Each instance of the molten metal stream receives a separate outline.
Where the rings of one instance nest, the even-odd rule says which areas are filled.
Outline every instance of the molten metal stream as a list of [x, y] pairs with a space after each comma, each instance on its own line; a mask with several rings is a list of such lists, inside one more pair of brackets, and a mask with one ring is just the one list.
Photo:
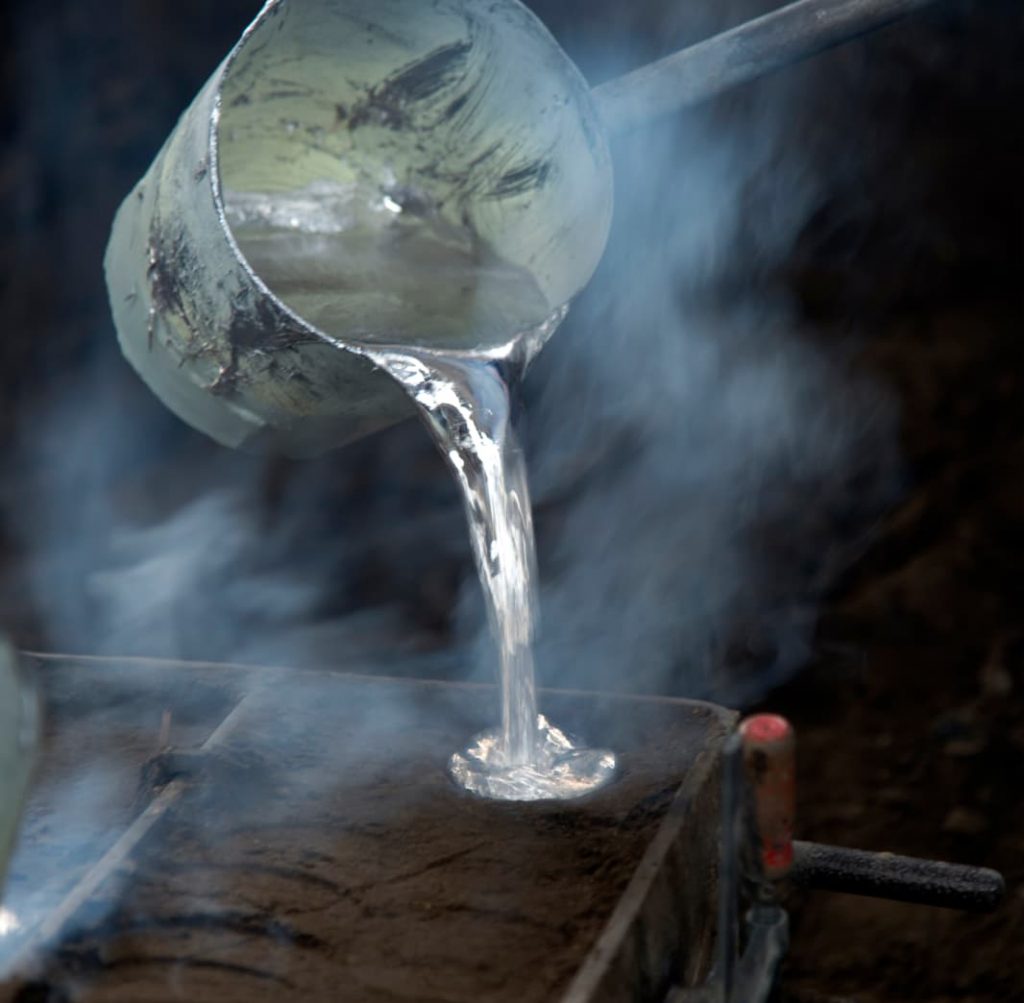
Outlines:
[[504, 372], [519, 373], [529, 345], [541, 343], [565, 315], [561, 308], [539, 327], [510, 341], [504, 359], [401, 348], [369, 351], [368, 355], [395, 378], [414, 399], [462, 490], [478, 572], [486, 599], [491, 630], [498, 648], [502, 711], [500, 730], [479, 735], [465, 752], [454, 754], [449, 767], [456, 781], [478, 795], [509, 800], [563, 799], [585, 795], [610, 779], [616, 766], [612, 752], [582, 748], [537, 712], [532, 644], [536, 611], [536, 566], [531, 509], [524, 458], [513, 433], [510, 389]]
[[474, 553], [498, 654], [501, 701], [501, 729], [477, 737], [469, 749], [452, 758], [451, 772], [468, 790], [490, 797], [519, 800], [577, 797], [604, 783], [615, 771], [612, 753], [584, 749], [537, 714], [532, 646], [536, 607], [536, 567], [531, 509], [524, 458], [514, 436], [510, 386], [566, 314], [563, 305], [552, 310], [531, 274], [496, 257], [475, 234], [443, 222], [424, 194], [322, 184], [289, 194], [227, 193], [228, 218], [240, 248], [263, 281], [285, 304], [330, 337], [344, 338], [363, 316], [374, 316], [386, 334], [355, 347], [349, 339], [338, 350], [359, 351], [397, 381], [414, 401], [454, 475], [462, 493]]

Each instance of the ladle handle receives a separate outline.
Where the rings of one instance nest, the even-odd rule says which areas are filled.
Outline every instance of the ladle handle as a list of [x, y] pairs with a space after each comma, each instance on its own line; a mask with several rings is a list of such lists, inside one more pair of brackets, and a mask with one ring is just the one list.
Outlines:
[[663, 58], [594, 88], [593, 94], [609, 132], [617, 132], [711, 98], [732, 87], [886, 25], [933, 2], [929, 0], [800, 0]]

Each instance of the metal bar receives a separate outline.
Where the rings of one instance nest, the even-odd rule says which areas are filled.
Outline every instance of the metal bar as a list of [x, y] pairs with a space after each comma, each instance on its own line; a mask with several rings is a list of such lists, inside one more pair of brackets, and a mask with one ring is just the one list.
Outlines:
[[794, 864], [790, 876], [795, 883], [806, 887], [934, 906], [980, 912], [992, 911], [1003, 898], [1005, 887], [1002, 875], [990, 869], [799, 841], [794, 841]]
[[728, 1003], [766, 1003], [771, 997], [776, 985], [779, 970], [789, 946], [789, 920], [787, 912], [778, 905], [757, 903], [749, 911], [746, 924], [747, 938], [743, 954], [738, 963], [734, 990]]
[[800, 0], [691, 46], [593, 89], [593, 94], [609, 132], [623, 130], [708, 99], [728, 89], [882, 27], [930, 4], [934, 0]]
[[85, 905], [116, 871], [124, 865], [130, 856], [184, 794], [187, 786], [183, 780], [174, 780], [165, 786], [141, 814], [132, 823], [102, 857], [86, 873], [56, 908], [46, 916], [31, 934], [29, 951], [34, 951], [55, 939], [79, 910]]
[[40, 742], [40, 710], [37, 692], [31, 676], [27, 675], [6, 639], [0, 634], [0, 892], [2, 889], [7, 867], [13, 848], [25, 798], [30, 785]]
[[[297, 679], [322, 679], [329, 676], [349, 681], [437, 690], [462, 691], [466, 693], [495, 690], [496, 684], [492, 682], [430, 678], [406, 675], [343, 671], [330, 666], [314, 667], [296, 667], [234, 662], [221, 662], [126, 655], [97, 655], [82, 653], [45, 652], [23, 649], [19, 653], [22, 658], [42, 664], [93, 666], [157, 671], [164, 669], [185, 672], [208, 672], [214, 674], [258, 676], [262, 685], [272, 681], [288, 683]], [[544, 687], [539, 693], [549, 696], [613, 700], [638, 706], [651, 705], [687, 707], [702, 706], [713, 712], [720, 710], [719, 705], [704, 701], [656, 694], [619, 692], [556, 687]]]
[[[744, 949], [740, 956], [739, 907], [742, 879], [751, 880], [751, 876], [743, 873], [742, 861], [748, 848], [744, 845], [751, 839], [746, 794], [743, 734], [739, 731], [732, 734], [723, 747], [721, 801], [721, 823], [715, 967], [705, 985], [693, 988], [675, 987], [666, 998], [665, 1003], [765, 1003], [771, 996], [780, 966], [789, 945], [788, 913], [773, 901], [755, 901], [746, 916]], [[758, 873], [756, 880], [764, 886], [756, 890], [762, 894], [772, 886]], [[752, 863], [759, 864], [761, 859], [754, 854]]]
[[[78, 912], [114, 874], [128, 862], [131, 856], [169, 813], [187, 791], [190, 784], [180, 779], [174, 779], [164, 786], [148, 806], [129, 826], [115, 842], [75, 885], [60, 903], [31, 931], [8, 970], [14, 972], [30, 970], [35, 955], [58, 937]], [[258, 691], [254, 691], [239, 701], [200, 746], [198, 753], [213, 752], [234, 730], [245, 708], [257, 695]]]
[[722, 810], [718, 888], [719, 903], [716, 948], [716, 967], [712, 977], [718, 988], [718, 997], [721, 1003], [730, 1003], [733, 997], [739, 941], [738, 922], [739, 894], [739, 865], [741, 832], [745, 832], [742, 795], [744, 774], [742, 739], [736, 731], [730, 737], [723, 750], [722, 775]]

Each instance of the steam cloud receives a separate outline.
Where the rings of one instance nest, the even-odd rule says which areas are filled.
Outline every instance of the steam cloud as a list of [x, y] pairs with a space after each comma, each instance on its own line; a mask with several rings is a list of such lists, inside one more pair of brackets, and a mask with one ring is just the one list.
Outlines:
[[[616, 217], [606, 257], [563, 328], [539, 359], [528, 383], [527, 421], [543, 580], [539, 661], [545, 684], [701, 695], [739, 703], [754, 700], [809, 659], [818, 596], [857, 548], [872, 519], [900, 487], [894, 408], [884, 389], [855, 374], [840, 345], [816, 345], [784, 280], [784, 270], [805, 227], [826, 202], [839, 172], [852, 169], [864, 151], [851, 146], [833, 167], [803, 113], [818, 70], [813, 65], [748, 89], [724, 108], [695, 111], [616, 141]], [[730, 4], [713, 16], [674, 6], [662, 26], [666, 36], [682, 44], [754, 14], [749, 4]], [[622, 72], [622, 50], [596, 56], [597, 77]], [[644, 52], [624, 61], [634, 65], [661, 53]], [[627, 22], [645, 15], [631, 8], [620, 13]]]
[[[865, 513], [882, 502], [895, 483], [892, 416], [884, 392], [858, 379], [809, 341], [793, 306], [771, 281], [804, 222], [817, 207], [821, 188], [792, 155], [778, 160], [779, 136], [765, 128], [740, 136], [696, 115], [617, 151], [617, 220], [607, 260], [533, 377], [529, 414], [535, 500], [543, 511], [545, 499], [566, 490], [572, 496], [540, 555], [549, 572], [542, 597], [544, 679], [600, 688], [638, 687], [739, 700], [754, 698], [807, 658], [815, 595], [835, 567], [816, 566], [815, 550], [831, 562], [843, 542], [827, 524], [855, 506]], [[580, 489], [564, 486], [565, 473], [584, 460], [593, 466]], [[738, 662], [725, 655], [738, 644], [749, 650]], [[858, 478], [869, 486], [857, 500], [851, 486]]]
[[[525, 434], [538, 522], [542, 584], [539, 656], [542, 684], [593, 688], [634, 688], [732, 700], [753, 698], [806, 659], [815, 599], [840, 555], [832, 523], [856, 509], [865, 521], [896, 483], [892, 416], [883, 393], [850, 375], [838, 354], [813, 347], [778, 275], [802, 229], [828, 193], [828, 177], [798, 134], [794, 112], [806, 73], [759, 87], [735, 108], [681, 116], [616, 143], [616, 219], [605, 261], [526, 381]], [[412, 425], [292, 472], [282, 495], [267, 512], [268, 468], [258, 461], [186, 443], [171, 486], [145, 465], [180, 434], [126, 378], [108, 327], [96, 334], [108, 341], [90, 375], [33, 422], [23, 445], [31, 503], [22, 491], [6, 505], [30, 561], [32, 591], [50, 643], [70, 650], [283, 663], [485, 677], [491, 671], [488, 642], [458, 500], [425, 433]], [[605, 76], [657, 54], [608, 47], [614, 29], [602, 21], [600, 50], [581, 21], [560, 37], [591, 73]], [[451, 646], [425, 656], [418, 603], [436, 580], [434, 604], [459, 572], [463, 580]], [[682, 43], [754, 13], [746, 4], [708, 16], [675, 11], [663, 37]], [[145, 505], [123, 497], [125, 472], [134, 468]], [[625, 39], [650, 11], [620, 11]], [[537, 9], [557, 24], [560, 12]]]

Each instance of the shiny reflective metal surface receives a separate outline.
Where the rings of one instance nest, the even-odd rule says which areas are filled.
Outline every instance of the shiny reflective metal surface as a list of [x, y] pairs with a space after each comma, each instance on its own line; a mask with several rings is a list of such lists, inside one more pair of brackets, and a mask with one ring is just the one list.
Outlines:
[[603, 786], [613, 778], [616, 770], [616, 756], [609, 750], [588, 748], [579, 741], [550, 724], [542, 714], [536, 718], [526, 759], [516, 760], [509, 755], [510, 746], [503, 730], [488, 731], [476, 736], [466, 750], [452, 756], [448, 768], [454, 779], [472, 793], [488, 798], [516, 801], [563, 800], [585, 796]]
[[[234, 240], [224, 214], [223, 186], [242, 194], [312, 191], [323, 185], [361, 186], [399, 207], [429, 205], [447, 225], [469, 229], [504, 260], [531, 273], [551, 306], [565, 303], [586, 284], [603, 252], [611, 216], [611, 171], [604, 129], [621, 129], [691, 104], [912, 12], [929, 0], [802, 0], [589, 91], [582, 77], [539, 21], [518, 0], [421, 2], [417, 0], [270, 0], [183, 116], [152, 168], [120, 207], [108, 248], [105, 267], [114, 317], [124, 353], [156, 394], [183, 419], [224, 444], [308, 454], [332, 448], [409, 416], [409, 402], [357, 355], [332, 353], [313, 320], [286, 307], [266, 286]], [[389, 340], [371, 312], [344, 339]]]
[[411, 415], [407, 397], [362, 355], [335, 347], [388, 339], [387, 320], [366, 311], [355, 328], [327, 340], [317, 325], [280, 301], [241, 252], [225, 216], [224, 193], [302, 193], [321, 186], [356, 187], [409, 212], [425, 206], [441, 228], [463, 230], [512, 268], [528, 271], [551, 311], [567, 301], [587, 282], [603, 251], [611, 214], [611, 169], [605, 138], [586, 83], [540, 22], [516, 0], [479, 4], [466, 0], [427, 4], [414, 0], [271, 0], [188, 109], [159, 156], [117, 214], [106, 257], [106, 274], [117, 331], [126, 356], [164, 403], [188, 422], [228, 446], [266, 446], [296, 454], [320, 452]]

